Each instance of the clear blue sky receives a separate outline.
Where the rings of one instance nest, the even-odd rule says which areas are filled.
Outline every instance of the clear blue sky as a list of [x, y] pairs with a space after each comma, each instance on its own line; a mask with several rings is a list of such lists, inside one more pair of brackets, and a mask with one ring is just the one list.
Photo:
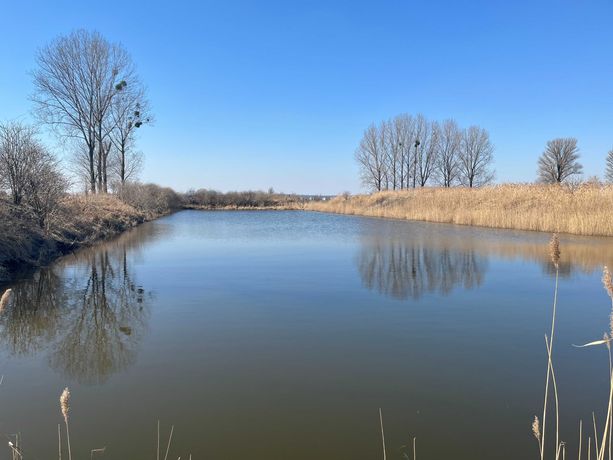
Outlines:
[[203, 187], [225, 190], [255, 188], [304, 193], [333, 193], [361, 190], [352, 154], [367, 124], [404, 112], [421, 113], [433, 119], [455, 118], [461, 125], [478, 124], [489, 130], [496, 149], [497, 181], [532, 181], [535, 177], [536, 161], [547, 139], [560, 136], [578, 137], [586, 175], [602, 174], [606, 152], [613, 147], [613, 4], [610, 0], [504, 1], [246, 1], [190, 2], [4, 2], [0, 30], [0, 120], [15, 119], [30, 120], [32, 83], [28, 72], [33, 69], [35, 50], [57, 36], [79, 28], [93, 29], [128, 48], [148, 89], [157, 125], [141, 129], [140, 146], [147, 158], [142, 178], [181, 190]]

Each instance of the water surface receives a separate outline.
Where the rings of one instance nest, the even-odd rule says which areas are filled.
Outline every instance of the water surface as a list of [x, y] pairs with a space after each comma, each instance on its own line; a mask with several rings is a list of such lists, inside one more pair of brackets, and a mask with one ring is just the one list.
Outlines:
[[[548, 258], [549, 235], [301, 212], [182, 212], [141, 226], [114, 240], [73, 254], [13, 285], [14, 301], [0, 315], [0, 430], [4, 434], [20, 433], [27, 458], [46, 458], [57, 453], [58, 396], [66, 385], [73, 393], [70, 417], [73, 455], [88, 458], [92, 448], [107, 447], [103, 458], [155, 459], [157, 419], [161, 421], [163, 446], [174, 424], [170, 458], [267, 459], [381, 459], [379, 408], [383, 411], [388, 458], [403, 458], [404, 447], [416, 436], [419, 458], [488, 458], [511, 459], [536, 457], [538, 447], [529, 429], [534, 415], [541, 411], [546, 359], [543, 335], [548, 332], [555, 271]], [[562, 411], [562, 438], [574, 445], [579, 418], [590, 422], [593, 409], [602, 421], [607, 392], [608, 359], [606, 349], [577, 349], [570, 345], [600, 338], [608, 330], [611, 305], [600, 283], [603, 263], [613, 264], [611, 239], [562, 237], [558, 326], [555, 356]]]

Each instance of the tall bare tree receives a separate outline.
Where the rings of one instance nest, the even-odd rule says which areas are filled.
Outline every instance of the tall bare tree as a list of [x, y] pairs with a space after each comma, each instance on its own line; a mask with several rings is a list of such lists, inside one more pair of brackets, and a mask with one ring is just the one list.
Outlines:
[[427, 121], [423, 115], [419, 114], [415, 117], [412, 146], [412, 152], [410, 162], [410, 179], [413, 188], [416, 188], [418, 182], [419, 172], [418, 166], [420, 162], [419, 158], [421, 155], [420, 150], [426, 128]]
[[145, 90], [136, 78], [115, 98], [111, 108], [111, 116], [114, 127], [111, 132], [110, 139], [116, 157], [113, 163], [113, 169], [120, 186], [124, 185], [127, 180], [134, 180], [142, 165], [142, 155], [135, 148], [135, 139], [136, 133], [140, 127], [153, 121], [150, 111], [149, 103], [146, 98]]
[[557, 138], [547, 142], [546, 148], [538, 162], [538, 176], [540, 181], [546, 183], [562, 183], [571, 177], [582, 173], [582, 165], [578, 162], [579, 154], [579, 149], [577, 145], [577, 139], [573, 138]]
[[454, 120], [450, 119], [444, 121], [440, 127], [438, 141], [438, 151], [436, 167], [436, 173], [441, 184], [445, 187], [450, 187], [457, 179], [459, 172], [459, 158], [462, 136], [461, 132], [457, 124]]
[[605, 177], [608, 183], [613, 183], [613, 149], [611, 149], [608, 153], [606, 161], [606, 166]]
[[385, 182], [387, 174], [387, 168], [385, 154], [381, 146], [379, 130], [373, 123], [365, 131], [359, 146], [355, 153], [355, 157], [360, 167], [360, 173], [362, 182], [365, 186], [374, 191], [382, 191], [385, 187]]
[[133, 78], [133, 65], [127, 52], [119, 45], [110, 43], [98, 33], [79, 30], [65, 36], [61, 36], [40, 50], [37, 56], [37, 69], [33, 72], [35, 91], [32, 97], [38, 118], [44, 123], [51, 125], [62, 139], [78, 139], [84, 142], [89, 176], [89, 187], [92, 192], [105, 191], [107, 182], [107, 163], [110, 146], [108, 138], [113, 127], [108, 115], [114, 97], [125, 88]]
[[438, 148], [439, 127], [437, 122], [434, 123], [424, 120], [423, 126], [421, 132], [420, 144], [416, 150], [417, 152], [417, 166], [418, 182], [421, 187], [425, 186], [433, 173], [436, 165]]
[[410, 150], [413, 139], [414, 121], [412, 116], [406, 114], [402, 114], [393, 118], [392, 141], [398, 150], [398, 161], [397, 170], [399, 187], [402, 189], [409, 186], [410, 158]]
[[401, 147], [397, 138], [397, 133], [394, 121], [392, 120], [382, 122], [379, 128], [379, 133], [383, 149], [384, 149], [387, 167], [386, 170], [387, 172], [386, 187], [393, 190], [400, 188], [401, 178], [399, 172], [399, 168], [402, 162], [401, 155]]
[[481, 186], [491, 182], [494, 178], [494, 173], [492, 169], [493, 157], [494, 148], [489, 138], [489, 133], [484, 129], [477, 126], [472, 126], [463, 132], [459, 157], [459, 179], [462, 184], [469, 187]]

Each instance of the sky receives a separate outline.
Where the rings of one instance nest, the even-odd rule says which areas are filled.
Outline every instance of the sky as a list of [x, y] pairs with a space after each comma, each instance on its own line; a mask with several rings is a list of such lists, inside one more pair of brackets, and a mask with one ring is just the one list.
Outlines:
[[[613, 146], [613, 4], [610, 0], [502, 1], [292, 1], [104, 2], [3, 1], [0, 31], [0, 120], [34, 121], [30, 99], [36, 50], [58, 37], [80, 28], [101, 32], [109, 41], [121, 43], [130, 53], [147, 88], [156, 123], [140, 129], [138, 145], [146, 157], [141, 179], [184, 191], [193, 187], [227, 190], [261, 189], [310, 194], [331, 194], [362, 191], [354, 153], [366, 126], [402, 113], [422, 114], [435, 121], [453, 117], [461, 126], [478, 125], [488, 130], [495, 148], [495, 166], [497, 182], [527, 182], [535, 180], [537, 160], [549, 138], [573, 136], [578, 139], [585, 176], [602, 175], [606, 154]], [[60, 155], [64, 153], [50, 133], [44, 135]]]

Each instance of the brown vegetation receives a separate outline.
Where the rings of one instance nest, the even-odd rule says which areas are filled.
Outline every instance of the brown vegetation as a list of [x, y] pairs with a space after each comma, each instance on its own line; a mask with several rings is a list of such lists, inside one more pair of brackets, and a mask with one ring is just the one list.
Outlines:
[[304, 199], [296, 195], [276, 193], [271, 189], [269, 192], [258, 191], [228, 192], [224, 193], [213, 190], [200, 189], [188, 191], [183, 197], [184, 207], [190, 209], [226, 209], [230, 210], [269, 209], [287, 210], [294, 209], [302, 209]]
[[69, 195], [63, 198], [48, 225], [47, 229], [40, 228], [34, 215], [26, 207], [13, 205], [8, 199], [0, 197], [0, 281], [6, 280], [14, 273], [30, 267], [40, 266], [46, 264], [58, 256], [103, 239], [114, 236], [138, 224], [171, 212], [180, 206], [179, 198], [174, 192], [154, 185], [142, 186], [133, 184], [129, 186], [130, 194], [125, 201], [111, 195]]
[[340, 196], [328, 201], [309, 203], [304, 208], [315, 211], [425, 221], [510, 229], [565, 233], [592, 236], [613, 236], [613, 186], [594, 183], [576, 185], [501, 185], [478, 188], [427, 188], [411, 190], [377, 192], [371, 195]]

